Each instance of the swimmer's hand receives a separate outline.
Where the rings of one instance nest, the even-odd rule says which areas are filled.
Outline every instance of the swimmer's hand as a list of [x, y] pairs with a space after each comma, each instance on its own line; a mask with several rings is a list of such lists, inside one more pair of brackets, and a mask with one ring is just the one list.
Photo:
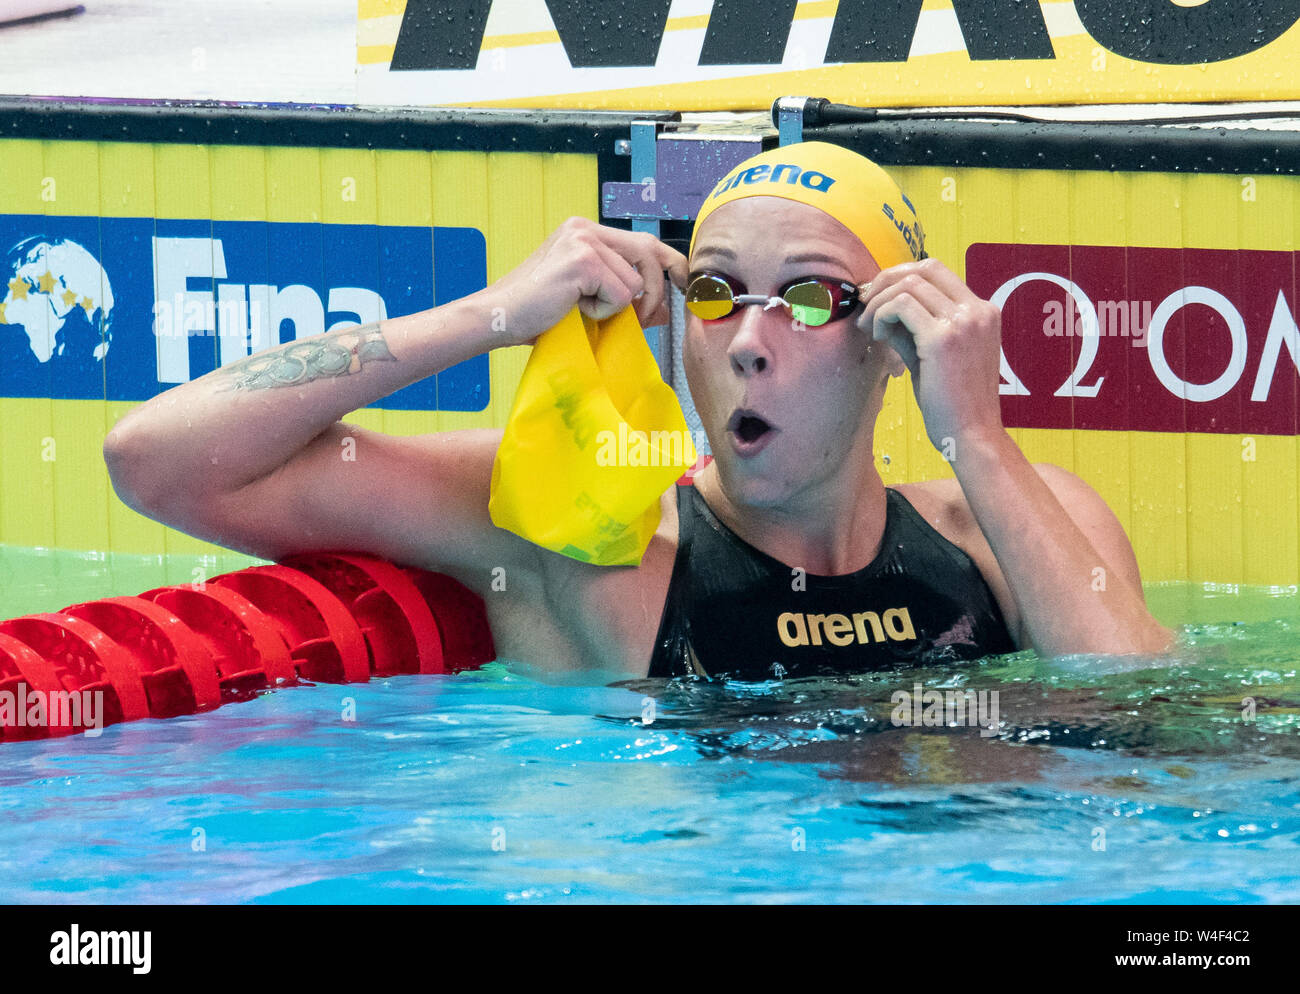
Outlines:
[[575, 305], [585, 314], [597, 320], [608, 318], [632, 303], [643, 328], [670, 322], [665, 271], [674, 284], [684, 289], [687, 277], [687, 258], [650, 234], [605, 227], [582, 217], [571, 217], [560, 225], [527, 260], [484, 291], [494, 305], [494, 330], [500, 333], [499, 345], [531, 344], [536, 337], [559, 322]]
[[[1091, 485], [1067, 470], [1048, 464], [1031, 464], [1002, 424], [998, 391], [1002, 318], [998, 306], [982, 299], [937, 259], [892, 266], [872, 280], [858, 326], [875, 340], [892, 345], [910, 371], [929, 439], [952, 465], [969, 518], [988, 545], [980, 569], [991, 584], [1004, 590], [1020, 616], [1016, 643], [1045, 655], [1165, 653], [1175, 645], [1174, 635], [1147, 610], [1136, 555], [1120, 521]], [[980, 550], [979, 539], [969, 549]]]
[[976, 296], [962, 280], [939, 260], [931, 258], [885, 269], [860, 291], [864, 309], [856, 324], [864, 332], [894, 348], [911, 374], [913, 387], [931, 444], [943, 452], [965, 435], [1003, 432], [998, 390], [1002, 316], [997, 306]]

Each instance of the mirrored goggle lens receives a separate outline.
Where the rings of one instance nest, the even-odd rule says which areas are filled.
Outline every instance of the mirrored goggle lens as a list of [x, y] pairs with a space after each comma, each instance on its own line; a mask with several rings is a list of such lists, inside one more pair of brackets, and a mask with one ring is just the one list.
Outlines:
[[784, 294], [784, 298], [789, 305], [794, 319], [809, 326], [819, 326], [829, 322], [834, 315], [836, 304], [835, 297], [829, 288], [818, 282], [807, 282], [788, 288]]
[[685, 300], [686, 307], [695, 315], [705, 320], [714, 320], [727, 316], [734, 308], [732, 291], [729, 285], [724, 281], [715, 277], [699, 276], [688, 285]]

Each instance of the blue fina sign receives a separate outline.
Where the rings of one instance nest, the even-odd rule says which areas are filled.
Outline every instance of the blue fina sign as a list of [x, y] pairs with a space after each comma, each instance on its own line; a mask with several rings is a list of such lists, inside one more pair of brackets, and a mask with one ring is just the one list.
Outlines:
[[[476, 228], [0, 215], [0, 396], [141, 401], [243, 357], [292, 340], [427, 309], [475, 292], [486, 285], [486, 247], [482, 232]], [[472, 411], [485, 410], [490, 396], [488, 358], [485, 354], [406, 387], [369, 406], [386, 409]]]

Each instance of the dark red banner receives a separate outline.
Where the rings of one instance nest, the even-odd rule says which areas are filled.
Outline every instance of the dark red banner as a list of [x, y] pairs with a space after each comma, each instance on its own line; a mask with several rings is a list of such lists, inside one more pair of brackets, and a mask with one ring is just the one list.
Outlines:
[[967, 250], [966, 275], [973, 292], [1002, 306], [1002, 413], [1006, 427], [1297, 435], [1297, 398], [1300, 393], [1300, 334], [1297, 330], [1296, 252], [978, 243]]

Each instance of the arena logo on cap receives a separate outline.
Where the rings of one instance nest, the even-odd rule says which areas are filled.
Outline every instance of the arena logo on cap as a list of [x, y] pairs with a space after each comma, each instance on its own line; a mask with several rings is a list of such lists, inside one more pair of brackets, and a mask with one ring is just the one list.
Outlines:
[[792, 163], [783, 163], [773, 166], [766, 164], [754, 166], [740, 171], [722, 181], [712, 195], [711, 200], [742, 184], [746, 185], [765, 181], [774, 183], [783, 181], [790, 185], [798, 184], [815, 192], [826, 193], [837, 180], [821, 172], [814, 170], [806, 170]]

